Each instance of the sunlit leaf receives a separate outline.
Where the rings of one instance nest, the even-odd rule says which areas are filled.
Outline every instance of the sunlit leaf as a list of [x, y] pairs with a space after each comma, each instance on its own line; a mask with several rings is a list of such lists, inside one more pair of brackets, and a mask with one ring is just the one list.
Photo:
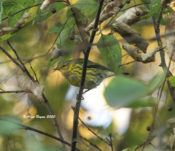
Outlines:
[[113, 35], [102, 35], [99, 41], [97, 46], [98, 46], [99, 49], [103, 59], [106, 63], [109, 68], [110, 69], [115, 72], [117, 73], [118, 71], [119, 66], [121, 63], [121, 58], [122, 54], [121, 53], [121, 49], [117, 40]]
[[21, 127], [19, 124], [21, 123], [20, 119], [14, 116], [0, 116], [0, 135], [8, 135], [20, 129]]

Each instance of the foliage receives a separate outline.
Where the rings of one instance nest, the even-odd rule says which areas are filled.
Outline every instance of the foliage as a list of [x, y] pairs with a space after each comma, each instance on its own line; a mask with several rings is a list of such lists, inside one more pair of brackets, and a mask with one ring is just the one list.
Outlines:
[[[60, 0], [56, 1], [42, 0], [0, 0], [0, 101], [0, 150], [29, 151], [64, 151], [69, 150], [74, 141], [71, 142], [73, 130], [72, 125], [74, 111], [77, 113], [75, 106], [66, 100], [76, 101], [81, 98], [81, 107], [79, 115], [79, 119], [78, 135], [76, 138], [77, 148], [80, 150], [111, 150], [132, 151], [137, 148], [143, 150], [175, 150], [174, 141], [175, 143], [173, 128], [174, 130], [174, 97], [175, 77], [170, 69], [164, 65], [162, 58], [167, 59], [161, 51], [164, 51], [164, 45], [169, 44], [162, 41], [162, 35], [164, 30], [163, 26], [167, 24], [166, 17], [174, 11], [169, 5], [162, 5], [163, 1], [157, 0], [127, 1], [122, 4], [118, 1], [103, 1], [101, 14], [98, 13], [100, 0]], [[72, 58], [85, 58], [89, 54], [88, 59], [94, 62], [85, 68], [83, 59], [78, 63], [79, 69], [74, 71], [80, 76], [81, 69], [90, 73], [88, 76], [79, 78], [79, 84], [83, 78], [96, 80], [96, 69], [101, 68], [99, 77], [103, 79], [104, 75], [103, 71], [107, 71], [114, 76], [110, 79], [106, 79], [96, 88], [86, 91], [82, 91], [82, 97], [77, 97], [78, 90], [75, 88], [67, 90], [70, 83], [61, 75], [59, 71], [54, 71], [56, 64], [60, 63], [63, 59], [67, 61]], [[122, 112], [119, 117], [117, 112], [124, 108], [131, 109], [128, 115]], [[144, 48], [147, 47], [147, 52], [143, 53], [142, 46], [139, 45], [138, 41], [145, 42]], [[65, 75], [71, 77], [73, 83], [77, 80], [73, 74]], [[155, 27], [150, 21], [155, 18], [157, 23]], [[40, 9], [46, 2], [50, 2], [44, 9]], [[118, 122], [118, 118], [123, 121], [127, 119], [125, 124]], [[73, 64], [66, 69], [71, 71]], [[158, 53], [162, 54], [160, 58], [156, 57]], [[155, 38], [158, 45], [152, 42]], [[92, 101], [93, 105], [86, 105]], [[60, 128], [62, 135], [58, 134]], [[121, 73], [129, 73], [125, 76]], [[101, 16], [97, 22], [98, 15]], [[153, 28], [155, 32], [150, 32]], [[106, 124], [104, 121], [104, 116], [106, 119]], [[165, 61], [167, 63], [171, 58]], [[98, 28], [94, 28], [96, 24]]]
[[113, 35], [102, 35], [99, 41], [98, 42], [98, 47], [102, 56], [103, 59], [106, 63], [109, 68], [110, 69], [116, 73], [118, 73], [119, 66], [121, 63], [121, 49], [117, 40]]

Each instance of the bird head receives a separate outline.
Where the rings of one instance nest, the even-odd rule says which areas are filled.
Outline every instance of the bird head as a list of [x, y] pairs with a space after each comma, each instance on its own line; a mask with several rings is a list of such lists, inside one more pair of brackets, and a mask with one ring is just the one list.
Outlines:
[[65, 72], [67, 72], [70, 64], [69, 61], [59, 61], [56, 68], [54, 68], [55, 71], [58, 70], [64, 73]]

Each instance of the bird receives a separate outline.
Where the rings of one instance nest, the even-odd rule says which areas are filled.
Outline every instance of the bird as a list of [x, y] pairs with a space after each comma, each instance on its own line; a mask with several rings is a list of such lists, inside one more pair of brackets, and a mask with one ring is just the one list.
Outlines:
[[[80, 59], [65, 60], [59, 61], [56, 68], [53, 70], [59, 70], [69, 82], [72, 85], [78, 87], [80, 87], [81, 82], [81, 78], [83, 69], [83, 65], [84, 59], [78, 58]], [[106, 67], [92, 61], [88, 60], [88, 62], [86, 70], [86, 77], [84, 85], [84, 89], [85, 89], [89, 90], [94, 88], [98, 86], [105, 78], [110, 77], [115, 75], [115, 73]]]

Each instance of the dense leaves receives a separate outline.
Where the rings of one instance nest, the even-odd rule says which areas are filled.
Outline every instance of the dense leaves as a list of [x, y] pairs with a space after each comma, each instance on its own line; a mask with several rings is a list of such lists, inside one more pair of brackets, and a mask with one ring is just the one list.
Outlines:
[[[159, 73], [153, 77], [150, 72], [152, 72], [152, 65], [157, 66], [156, 71], [160, 69], [159, 65], [161, 60], [156, 56], [154, 62], [146, 64], [146, 61], [142, 61], [151, 49], [158, 46], [147, 39], [153, 38], [152, 30], [154, 26], [150, 26], [153, 15], [158, 21], [158, 18], [163, 26], [166, 22], [166, 15], [173, 10], [168, 6], [163, 8], [161, 0], [147, 0], [133, 1], [127, 0], [119, 1], [105, 0], [102, 9], [103, 13], [99, 16], [103, 16], [104, 21], [97, 26], [97, 31], [92, 29], [87, 31], [88, 26], [95, 21], [100, 0], [68, 0], [44, 1], [51, 2], [47, 7], [42, 10], [40, 8], [44, 0], [0, 0], [0, 46], [4, 48], [13, 57], [13, 61], [5, 55], [0, 54], [0, 89], [1, 93], [0, 98], [0, 150], [27, 151], [63, 151], [70, 150], [54, 138], [57, 137], [55, 125], [51, 122], [55, 116], [65, 140], [71, 144], [73, 112], [75, 102], [71, 103], [65, 101], [65, 97], [75, 101], [79, 89], [68, 90], [68, 83], [59, 71], [53, 73], [53, 68], [63, 59], [67, 60], [71, 58], [83, 58], [88, 46], [90, 47], [89, 41], [93, 32], [96, 31], [95, 41], [93, 41], [89, 59], [100, 64], [104, 63], [106, 67], [115, 72], [115, 76], [111, 77], [111, 81], [106, 85], [106, 80], [98, 87], [83, 93], [82, 102], [82, 109], [79, 117], [89, 126], [99, 126], [91, 128], [97, 135], [93, 135], [82, 122], [79, 122], [78, 131], [79, 135], [76, 139], [78, 150], [112, 150], [131, 151], [135, 150], [137, 146], [144, 143], [148, 136], [154, 136], [153, 141], [149, 140], [148, 144], [154, 144], [150, 145], [145, 144], [145, 150], [156, 150], [160, 148], [164, 150], [174, 150], [173, 145], [175, 141], [173, 132], [175, 111], [169, 89], [166, 83], [168, 81], [172, 87], [175, 87], [175, 76], [167, 77], [166, 72]], [[140, 50], [135, 50], [135, 45], [129, 45], [128, 50], [120, 47], [125, 40], [121, 38], [118, 34], [113, 34], [112, 24], [119, 18], [123, 21], [119, 23], [123, 30], [129, 30], [125, 34], [120, 36], [125, 36], [132, 41], [131, 33], [141, 36], [149, 45], [145, 54], [140, 53]], [[26, 75], [29, 73], [38, 80], [40, 85], [44, 87], [44, 92], [36, 87], [35, 95], [28, 93], [18, 93], [12, 94], [7, 93], [3, 94], [3, 91], [15, 89], [23, 89], [23, 85], [29, 85], [30, 90], [30, 79], [26, 81], [21, 75]], [[21, 62], [19, 56], [26, 66], [20, 65], [25, 72], [19, 75], [16, 64], [12, 63], [14, 61]], [[23, 124], [52, 135], [50, 138], [44, 134], [24, 128]], [[149, 12], [145, 15], [138, 11], [136, 6], [147, 7]], [[8, 39], [16, 51], [12, 51], [5, 41]], [[126, 11], [133, 7], [137, 11], [124, 15]], [[127, 76], [120, 75], [120, 70], [132, 73]], [[81, 68], [76, 68], [75, 73], [81, 77]], [[129, 110], [128, 114], [125, 112], [118, 113], [123, 106], [127, 110]], [[33, 118], [25, 119], [23, 115], [37, 115]], [[166, 44], [162, 40], [163, 46], [155, 50], [163, 51]], [[24, 14], [31, 14], [25, 20], [20, 22]], [[137, 56], [141, 62], [133, 61], [133, 55]], [[94, 77], [96, 70], [86, 72]], [[149, 66], [151, 71], [143, 70], [144, 66]], [[70, 64], [69, 68], [62, 67], [70, 71], [74, 69]], [[163, 37], [164, 27], [160, 26], [160, 30]], [[54, 50], [62, 50], [58, 54], [54, 54]], [[112, 122], [107, 124], [101, 124], [106, 120]], [[43, 93], [47, 99], [43, 100]], [[54, 115], [50, 114], [52, 108]], [[27, 74], [25, 67], [29, 70]], [[93, 105], [89, 105], [91, 100]], [[113, 148], [110, 147], [113, 142]], [[74, 80], [74, 76], [70, 74]], [[18, 81], [22, 83], [20, 86]], [[127, 20], [122, 20], [122, 17]], [[111, 33], [104, 32], [104, 30]], [[48, 102], [51, 104], [44, 104]], [[168, 143], [170, 139], [170, 146]], [[162, 8], [162, 14], [160, 14]], [[88, 101], [86, 101], [88, 95]]]

